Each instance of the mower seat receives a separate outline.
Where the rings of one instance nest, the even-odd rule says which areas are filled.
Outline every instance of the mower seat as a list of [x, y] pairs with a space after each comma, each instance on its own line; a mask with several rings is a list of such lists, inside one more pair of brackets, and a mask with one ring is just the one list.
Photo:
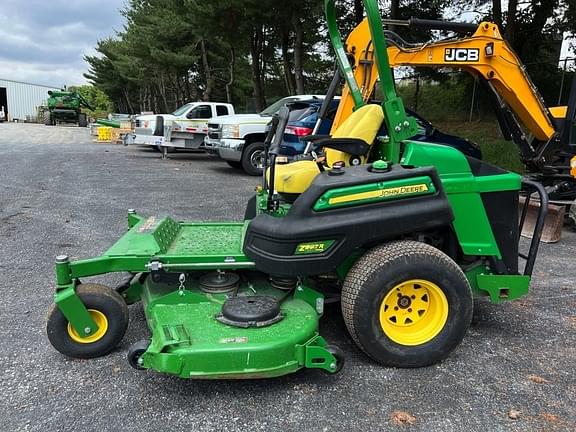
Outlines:
[[[360, 108], [350, 115], [337, 129], [330, 138], [339, 139], [354, 139], [364, 141], [368, 146], [372, 145], [384, 119], [384, 114], [380, 105], [370, 104]], [[283, 165], [275, 165], [275, 190], [279, 193], [291, 196], [303, 193], [321, 171], [316, 162], [311, 160], [302, 160]], [[344, 151], [327, 148], [325, 149], [327, 169], [331, 168], [335, 162], [343, 161], [345, 165], [365, 163], [368, 157], [369, 152], [363, 155], [353, 155]], [[269, 176], [269, 170], [266, 175]]]

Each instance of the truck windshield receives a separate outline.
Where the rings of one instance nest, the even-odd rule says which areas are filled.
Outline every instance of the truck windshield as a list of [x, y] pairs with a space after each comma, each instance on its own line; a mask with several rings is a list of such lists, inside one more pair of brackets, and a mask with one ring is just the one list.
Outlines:
[[190, 107], [190, 106], [194, 104], [191, 103], [188, 103], [179, 108], [171, 114], [175, 116], [180, 116], [184, 114]]
[[294, 97], [288, 97], [279, 100], [269, 106], [260, 113], [260, 115], [265, 116], [272, 116], [278, 112], [281, 107], [287, 103], [294, 102], [292, 101], [296, 101], [300, 98]]

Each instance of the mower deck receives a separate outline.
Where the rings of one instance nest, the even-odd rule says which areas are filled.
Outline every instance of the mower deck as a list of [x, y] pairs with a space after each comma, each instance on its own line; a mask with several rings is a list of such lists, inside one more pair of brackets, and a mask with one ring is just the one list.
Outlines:
[[[127, 271], [137, 275], [118, 291], [127, 303], [142, 302], [152, 336], [150, 340], [137, 343], [129, 352], [131, 363], [139, 369], [150, 369], [187, 378], [258, 378], [284, 375], [305, 367], [322, 369], [335, 374], [341, 367], [341, 359], [318, 333], [318, 321], [323, 312], [323, 295], [296, 280], [280, 288], [273, 287], [269, 276], [253, 270], [255, 265], [241, 252], [247, 223], [199, 223], [177, 222], [169, 218], [142, 218], [131, 210], [128, 217], [129, 230], [100, 257], [72, 262], [65, 260], [57, 263], [58, 283], [56, 302], [61, 306], [67, 319], [82, 337], [98, 331], [97, 324], [75, 293], [79, 278], [105, 273]], [[239, 299], [241, 316], [245, 308], [262, 298], [275, 304], [280, 309], [270, 318], [258, 310], [236, 322], [224, 316], [223, 307], [229, 299]], [[223, 291], [212, 290], [203, 285], [201, 279], [211, 274], [213, 278], [232, 277], [235, 282]]]
[[322, 349], [326, 344], [317, 332], [319, 315], [316, 305], [322, 306], [321, 296], [313, 290], [300, 286], [294, 295], [271, 287], [269, 282], [261, 273], [244, 274], [238, 289], [231, 295], [244, 297], [271, 296], [281, 301], [280, 311], [282, 319], [275, 323], [262, 327], [241, 328], [225, 324], [217, 320], [229, 295], [206, 293], [202, 291], [197, 277], [190, 278], [175, 291], [180, 281], [172, 275], [161, 282], [155, 282], [148, 278], [143, 287], [142, 298], [152, 336], [150, 345], [139, 361], [142, 367], [187, 378], [257, 378], [278, 376], [293, 372], [305, 366], [321, 368], [331, 372], [330, 365], [335, 361], [328, 352]]

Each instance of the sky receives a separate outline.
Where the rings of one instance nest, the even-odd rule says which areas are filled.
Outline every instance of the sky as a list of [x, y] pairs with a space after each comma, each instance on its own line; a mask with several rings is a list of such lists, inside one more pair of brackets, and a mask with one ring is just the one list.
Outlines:
[[49, 85], [59, 87], [66, 85], [87, 83], [82, 74], [88, 70], [82, 56], [95, 53], [94, 48], [98, 40], [115, 34], [116, 30], [122, 30], [123, 18], [119, 11], [124, 6], [125, 0], [0, 0], [0, 78]]
[[[122, 29], [124, 20], [119, 11], [123, 7], [126, 0], [0, 0], [0, 78], [8, 79], [60, 87], [64, 85], [81, 84], [87, 83], [82, 74], [87, 71], [87, 65], [82, 56], [94, 54], [94, 48], [98, 40], [115, 34], [115, 31]], [[478, 18], [472, 13], [463, 13], [459, 10], [458, 18], [471, 21]], [[575, 54], [568, 51], [568, 43], [564, 43], [562, 57]], [[456, 18], [453, 12], [447, 14], [446, 18]]]

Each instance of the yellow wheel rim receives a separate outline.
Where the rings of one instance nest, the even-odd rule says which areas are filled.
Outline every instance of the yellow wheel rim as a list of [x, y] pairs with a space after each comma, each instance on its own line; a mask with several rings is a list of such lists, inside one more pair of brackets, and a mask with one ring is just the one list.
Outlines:
[[418, 279], [412, 279], [396, 285], [384, 298], [380, 306], [379, 317], [382, 330], [391, 340], [401, 345], [414, 346], [423, 344], [431, 340], [440, 333], [447, 321], [449, 308], [447, 299], [440, 287], [430, 281]]
[[94, 333], [85, 337], [81, 337], [69, 322], [67, 328], [68, 334], [72, 340], [78, 343], [86, 344], [93, 343], [99, 340], [106, 334], [108, 327], [108, 321], [105, 315], [101, 312], [97, 310], [91, 309], [87, 309], [95, 323], [97, 324], [98, 328]]

